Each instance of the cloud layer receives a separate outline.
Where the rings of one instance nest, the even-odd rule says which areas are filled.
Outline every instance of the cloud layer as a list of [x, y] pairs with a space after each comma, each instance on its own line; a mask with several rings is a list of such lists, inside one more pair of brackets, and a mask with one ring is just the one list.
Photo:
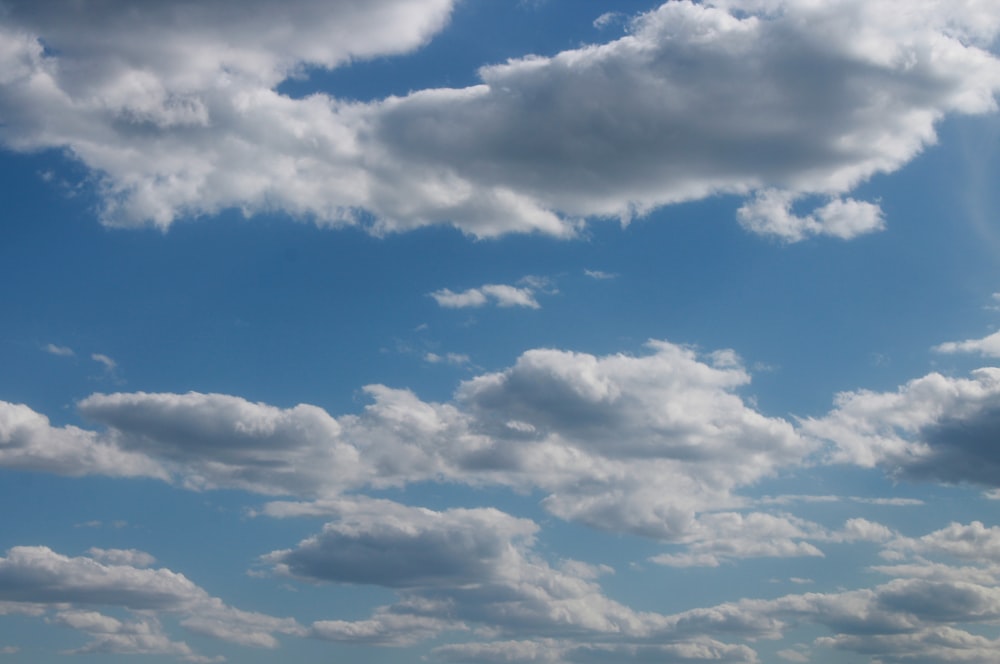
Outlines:
[[[817, 234], [848, 238], [884, 227], [879, 206], [844, 196], [875, 173], [895, 171], [935, 140], [934, 124], [947, 114], [992, 112], [1000, 85], [1000, 61], [987, 49], [1000, 30], [998, 12], [983, 3], [926, 0], [916, 12], [903, 0], [812, 2], [806, 0], [670, 2], [632, 20], [627, 36], [546, 57], [530, 56], [481, 68], [481, 84], [463, 89], [429, 89], [366, 103], [339, 100], [336, 91], [296, 99], [277, 93], [279, 83], [312, 67], [338, 68], [355, 59], [413, 50], [444, 28], [452, 8], [451, 0], [322, 3], [300, 0], [277, 9], [258, 3], [165, 3], [125, 12], [115, 2], [79, 4], [68, 10], [40, 3], [7, 2], [0, 59], [0, 140], [14, 150], [65, 148], [99, 176], [105, 224], [168, 226], [178, 219], [236, 207], [250, 214], [276, 209], [326, 225], [362, 224], [375, 232], [401, 231], [431, 224], [449, 224], [478, 237], [529, 231], [572, 236], [587, 217], [612, 217], [626, 221], [657, 207], [726, 192], [751, 196], [738, 214], [747, 229], [793, 241]], [[792, 210], [805, 195], [820, 196], [814, 212]]]
[[751, 379], [732, 350], [700, 355], [694, 350], [663, 341], [651, 341], [644, 354], [599, 356], [551, 349], [526, 351], [512, 367], [463, 382], [451, 403], [424, 402], [410, 391], [375, 385], [364, 388], [372, 401], [360, 414], [335, 417], [312, 405], [283, 409], [220, 394], [97, 393], [79, 402], [80, 414], [107, 427], [101, 432], [49, 425], [46, 419], [23, 405], [3, 404], [0, 414], [0, 460], [6, 465], [70, 474], [156, 477], [192, 489], [235, 488], [265, 494], [321, 500], [362, 488], [381, 488], [428, 481], [538, 489], [545, 493], [544, 506], [555, 515], [606, 530], [674, 540], [690, 535], [699, 512], [740, 506], [737, 490], [802, 462], [816, 448], [787, 421], [762, 415], [735, 393]]
[[[170, 654], [192, 662], [220, 661], [197, 655], [186, 643], [170, 640], [162, 630], [159, 621], [159, 615], [180, 615], [182, 625], [193, 632], [249, 647], [275, 648], [278, 644], [275, 634], [303, 634], [303, 629], [295, 621], [236, 609], [213, 597], [182, 575], [167, 569], [147, 569], [153, 558], [143, 552], [97, 550], [92, 556], [68, 557], [41, 546], [13, 547], [0, 562], [0, 603], [13, 610], [38, 614], [50, 613], [54, 622], [80, 631], [92, 638], [90, 643], [73, 652], [112, 654]], [[129, 610], [136, 621], [123, 621], [94, 610], [101, 607]]]

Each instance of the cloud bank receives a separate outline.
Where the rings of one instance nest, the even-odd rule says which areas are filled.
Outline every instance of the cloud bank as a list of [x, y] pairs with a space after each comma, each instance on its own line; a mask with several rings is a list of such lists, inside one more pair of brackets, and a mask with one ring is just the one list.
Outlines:
[[632, 20], [629, 34], [617, 40], [568, 50], [551, 57], [530, 56], [481, 67], [479, 86], [431, 89], [369, 102], [344, 101], [333, 90], [298, 99], [277, 92], [281, 82], [315, 67], [347, 67], [352, 60], [413, 50], [444, 29], [453, 7], [451, 0], [322, 3], [306, 0], [281, 4], [220, 2], [209, 7], [181, 0], [124, 11], [117, 2], [79, 3], [69, 8], [19, 1], [6, 2], [0, 57], [0, 141], [12, 150], [64, 149], [97, 175], [105, 224], [167, 228], [177, 220], [237, 208], [248, 214], [277, 210], [324, 225], [361, 225], [378, 234], [434, 224], [449, 224], [479, 238], [521, 231], [572, 237], [588, 218], [632, 219], [664, 205], [725, 193], [749, 196], [737, 216], [747, 229], [793, 242], [815, 234], [849, 238], [881, 229], [885, 221], [877, 204], [850, 198], [852, 189], [875, 174], [895, 171], [935, 141], [935, 123], [949, 114], [992, 112], [1000, 86], [1000, 60], [988, 49], [1000, 31], [1000, 13], [984, 3], [927, 0], [915, 12], [905, 0], [843, 0], [819, 4], [805, 0], [674, 0]]

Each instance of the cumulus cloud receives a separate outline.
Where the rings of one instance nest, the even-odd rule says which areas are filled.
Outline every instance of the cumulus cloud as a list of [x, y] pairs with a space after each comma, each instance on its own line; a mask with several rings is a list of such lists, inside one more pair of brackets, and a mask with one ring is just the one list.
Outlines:
[[141, 393], [94, 394], [77, 404], [84, 417], [106, 424], [111, 430], [102, 438], [108, 446], [156, 460], [181, 484], [189, 488], [238, 488], [262, 493], [315, 494], [357, 485], [361, 471], [358, 450], [340, 439], [341, 425], [319, 407], [304, 405], [283, 409], [218, 394], [149, 394]]
[[533, 289], [529, 287], [519, 287], [502, 284], [488, 284], [477, 288], [473, 288], [457, 293], [447, 289], [441, 289], [430, 294], [440, 306], [447, 308], [460, 308], [479, 307], [491, 302], [501, 307], [525, 307], [535, 309], [541, 308], [535, 297]]
[[[175, 220], [237, 207], [248, 214], [278, 210], [326, 225], [363, 224], [376, 234], [444, 223], [480, 237], [518, 231], [574, 236], [586, 218], [611, 217], [625, 221], [661, 206], [727, 192], [751, 196], [739, 215], [746, 228], [794, 241], [815, 233], [847, 238], [883, 227], [879, 206], [846, 196], [857, 184], [877, 173], [895, 171], [936, 140], [934, 124], [949, 114], [993, 112], [1000, 83], [1000, 62], [988, 49], [1000, 31], [1000, 13], [985, 3], [928, 0], [915, 9], [904, 0], [670, 1], [632, 20], [628, 35], [606, 43], [484, 66], [480, 84], [463, 89], [427, 89], [362, 104], [320, 93], [296, 100], [278, 92], [280, 82], [314, 67], [343, 67], [349, 60], [413, 50], [444, 28], [453, 0], [320, 3], [312, 0], [283, 3], [279, 11], [263, 2], [200, 4], [179, 0], [123, 11], [118, 2], [78, 4], [69, 9], [27, 1], [7, 2], [0, 56], [0, 141], [13, 150], [63, 148], [99, 175], [105, 224], [170, 226]], [[822, 198], [815, 211], [792, 215], [790, 206], [810, 194]]]
[[934, 351], [947, 354], [966, 353], [973, 353], [988, 357], [1000, 357], [1000, 332], [996, 332], [984, 338], [978, 339], [973, 339], [956, 342], [947, 342], [934, 347]]
[[713, 513], [701, 516], [681, 540], [686, 546], [686, 551], [678, 554], [662, 554], [652, 557], [651, 561], [659, 564], [677, 567], [690, 567], [695, 566], [716, 567], [722, 562], [740, 558], [761, 557], [771, 557], [824, 556], [821, 550], [806, 540], [828, 538], [824, 530], [816, 524], [788, 515], [778, 515], [755, 512], [747, 514], [730, 513]]
[[767, 190], [757, 193], [753, 199], [742, 206], [737, 212], [740, 223], [746, 228], [756, 233], [775, 236], [787, 242], [796, 242], [813, 235], [824, 235], [847, 239], [884, 229], [885, 225], [881, 209], [875, 204], [846, 199], [835, 199], [823, 205], [807, 216], [797, 216], [790, 210], [794, 197], [792, 193]]
[[97, 433], [72, 426], [53, 427], [47, 418], [24, 405], [0, 401], [0, 466], [17, 469], [41, 471], [74, 476], [99, 474], [115, 477], [154, 477], [165, 479], [168, 473], [157, 461], [144, 454], [125, 451], [104, 441]]
[[726, 644], [712, 639], [698, 639], [682, 643], [626, 645], [589, 643], [583, 644], [576, 642], [550, 639], [455, 644], [437, 647], [431, 652], [442, 661], [476, 664], [505, 664], [511, 662], [558, 664], [594, 664], [607, 661], [624, 662], [670, 662], [676, 664], [706, 664], [754, 664], [759, 661], [755, 652], [747, 646]]
[[[813, 645], [818, 649], [832, 648], [875, 657], [882, 662], [972, 662], [985, 664], [995, 658], [996, 641], [976, 634], [976, 626], [994, 625], [1000, 613], [1000, 598], [996, 586], [998, 567], [979, 560], [986, 566], [955, 567], [917, 557], [912, 564], [876, 569], [898, 577], [874, 587], [830, 593], [811, 593], [785, 596], [770, 600], [746, 599], [706, 608], [694, 609], [667, 617], [668, 634], [738, 635], [747, 639], [778, 637], [799, 626], [814, 625], [825, 627], [832, 635], [817, 638]], [[913, 541], [945, 543], [939, 550], [931, 544], [914, 549], [924, 555], [947, 555], [953, 544], [965, 540], [969, 529], [982, 532], [981, 525], [953, 525]], [[898, 540], [887, 544], [894, 547]]]
[[424, 355], [425, 361], [432, 364], [438, 364], [442, 363], [457, 366], [464, 366], [469, 364], [471, 360], [469, 356], [464, 354], [449, 352], [442, 355], [437, 353], [429, 352]]
[[910, 381], [894, 392], [880, 393], [864, 390], [839, 394], [836, 399], [836, 407], [824, 417], [804, 420], [801, 427], [803, 432], [829, 441], [833, 445], [832, 460], [853, 463], [868, 467], [880, 465], [901, 476], [955, 483], [970, 482], [995, 487], [1000, 476], [1000, 454], [994, 443], [1000, 422], [1000, 368], [986, 367], [974, 370], [969, 378], [954, 378], [935, 373]]
[[[400, 599], [361, 621], [319, 621], [310, 634], [342, 641], [407, 645], [449, 630], [471, 630], [468, 642], [441, 646], [432, 651], [438, 659], [460, 662], [545, 662], [555, 664], [602, 661], [671, 661], [758, 662], [758, 655], [748, 644], [758, 639], [780, 638], [799, 627], [814, 626], [828, 631], [813, 643], [815, 650], [843, 650], [889, 662], [988, 662], [995, 657], [996, 641], [976, 633], [978, 627], [993, 625], [1000, 619], [996, 532], [980, 523], [955, 524], [913, 539], [900, 536], [859, 518], [845, 525], [844, 537], [878, 541], [907, 561], [903, 564], [872, 569], [895, 578], [870, 588], [786, 595], [772, 599], [744, 599], [669, 615], [633, 611], [604, 597], [591, 574], [576, 574], [573, 564], [557, 570], [540, 558], [534, 544], [536, 524], [489, 509], [430, 511], [383, 501], [342, 499], [327, 506], [335, 520], [297, 546], [264, 557], [278, 572], [316, 581], [388, 585]], [[789, 527], [766, 519], [754, 526], [759, 533]], [[799, 661], [808, 648], [785, 649], [787, 661]], [[964, 568], [934, 559], [961, 558]], [[739, 526], [730, 514], [720, 519]], [[440, 561], [454, 560], [445, 570]], [[924, 660], [915, 657], [925, 647]]]
[[501, 633], [531, 633], [543, 636], [577, 633], [639, 637], [650, 634], [660, 621], [657, 615], [635, 611], [604, 596], [592, 578], [590, 566], [569, 564], [555, 569], [534, 551], [534, 536], [539, 527], [531, 520], [516, 518], [492, 508], [433, 510], [410, 507], [384, 500], [346, 499], [327, 504], [329, 513], [337, 516], [318, 534], [302, 541], [295, 548], [273, 552], [262, 559], [279, 573], [311, 581], [372, 584], [393, 588], [399, 595], [399, 602], [379, 609], [371, 618], [360, 621], [321, 621], [313, 626], [312, 635], [339, 641], [405, 643], [446, 630], [465, 630], [476, 624]]
[[[0, 462], [70, 474], [151, 475], [191, 489], [230, 488], [316, 500], [366, 487], [383, 488], [427, 481], [498, 485], [545, 492], [543, 504], [552, 514], [603, 529], [677, 541], [696, 529], [697, 512], [730, 509], [742, 502], [735, 492], [783, 469], [801, 464], [816, 446], [798, 434], [788, 421], [760, 414], [736, 394], [751, 378], [732, 351], [699, 355], [694, 349], [654, 340], [642, 355], [595, 355], [550, 349], [529, 350], [505, 371], [483, 374], [462, 383], [450, 403], [425, 402], [410, 391], [373, 385], [364, 388], [371, 401], [360, 414], [334, 417], [316, 406], [301, 405], [285, 409], [218, 394], [97, 393], [79, 402], [81, 415], [106, 427], [102, 432], [50, 427], [44, 417], [23, 406], [4, 405], [0, 412], [14, 422], [0, 433], [14, 443]], [[88, 451], [104, 463], [80, 458]], [[18, 427], [15, 415], [31, 425]]]
[[[195, 654], [185, 643], [171, 640], [161, 630], [156, 615], [165, 614], [179, 617], [182, 625], [195, 632], [249, 647], [277, 647], [276, 634], [302, 634], [303, 630], [295, 621], [236, 609], [213, 597], [182, 575], [167, 569], [146, 569], [121, 561], [128, 558], [144, 563], [153, 562], [147, 553], [98, 550], [94, 557], [67, 557], [42, 546], [21, 546], [10, 549], [0, 561], [0, 601], [14, 605], [23, 604], [35, 612], [55, 611], [54, 620], [60, 624], [80, 630], [94, 639], [75, 653], [174, 654], [193, 661], [213, 661]], [[135, 622], [122, 621], [87, 608], [95, 606], [125, 609], [141, 617]]]

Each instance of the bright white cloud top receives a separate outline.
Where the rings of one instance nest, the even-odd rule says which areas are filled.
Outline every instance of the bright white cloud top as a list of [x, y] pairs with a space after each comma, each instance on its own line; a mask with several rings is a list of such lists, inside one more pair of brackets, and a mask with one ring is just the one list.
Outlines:
[[[874, 2], [670, 2], [632, 20], [630, 33], [614, 41], [482, 67], [476, 87], [427, 89], [369, 102], [352, 102], [323, 93], [291, 99], [276, 88], [306, 67], [345, 67], [351, 60], [411, 51], [444, 29], [453, 6], [448, 0], [321, 3], [306, 0], [288, 3], [170, 3], [141, 11], [124, 11], [115, 3], [58, 7], [45, 3], [7, 3], [0, 63], [4, 143], [14, 149], [64, 148], [98, 175], [106, 224], [170, 226], [179, 216], [204, 215], [235, 206], [248, 214], [279, 210], [326, 225], [363, 224], [378, 233], [446, 222], [478, 237], [529, 231], [573, 236], [586, 218], [611, 217], [626, 221], [664, 205], [725, 193], [754, 195], [739, 215], [747, 229], [793, 241], [815, 233], [850, 238], [884, 226], [878, 205], [843, 197], [874, 174], [895, 171], [935, 141], [935, 124], [948, 114], [993, 112], [1000, 83], [1000, 62], [988, 49], [1000, 26], [989, 4], [974, 2]], [[789, 213], [790, 203], [809, 194], [830, 199], [805, 217]]]
[[214, 662], [338, 661], [587, 664], [598, 662], [882, 664], [993, 663], [1000, 648], [1000, 375], [997, 324], [1000, 178], [1000, 6], [974, 0], [553, 0], [497, 4], [480, 0], [55, 2], [0, 1], [0, 255], [0, 499], [8, 509], [0, 537], [0, 656], [47, 664], [67, 659]]

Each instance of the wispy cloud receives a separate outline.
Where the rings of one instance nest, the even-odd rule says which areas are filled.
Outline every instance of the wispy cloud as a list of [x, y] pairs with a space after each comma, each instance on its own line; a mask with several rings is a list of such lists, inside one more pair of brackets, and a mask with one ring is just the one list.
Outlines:
[[53, 355], [65, 357], [70, 357], [76, 355], [72, 348], [66, 346], [62, 346], [50, 343], [49, 343], [42, 347], [44, 351]]
[[459, 292], [454, 292], [447, 288], [436, 291], [429, 294], [441, 306], [447, 308], [465, 308], [480, 307], [490, 303], [500, 307], [522, 307], [534, 309], [539, 309], [540, 305], [535, 298], [534, 289], [528, 286], [520, 287], [502, 284], [487, 284], [480, 287], [472, 288]]
[[429, 363], [436, 364], [442, 363], [457, 366], [464, 366], [469, 364], [471, 360], [469, 356], [465, 354], [454, 353], [450, 352], [443, 355], [431, 352], [427, 352], [424, 357], [425, 361]]

